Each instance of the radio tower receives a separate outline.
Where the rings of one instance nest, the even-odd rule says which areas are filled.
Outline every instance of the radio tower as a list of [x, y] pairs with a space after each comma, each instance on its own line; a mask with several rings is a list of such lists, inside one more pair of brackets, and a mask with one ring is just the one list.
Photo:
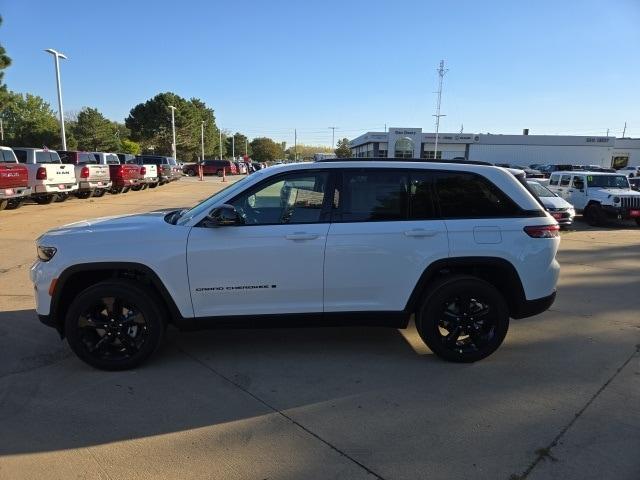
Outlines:
[[445, 69], [445, 65], [444, 60], [440, 60], [438, 71], [439, 79], [439, 87], [437, 92], [437, 99], [436, 114], [432, 116], [436, 117], [435, 145], [434, 150], [434, 159], [437, 159], [438, 143], [439, 129], [440, 117], [447, 116], [440, 113], [443, 81], [444, 76], [449, 69]]

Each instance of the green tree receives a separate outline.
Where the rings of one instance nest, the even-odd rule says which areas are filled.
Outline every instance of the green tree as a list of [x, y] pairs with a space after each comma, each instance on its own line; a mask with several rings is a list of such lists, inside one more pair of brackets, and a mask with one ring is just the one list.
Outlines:
[[338, 140], [337, 145], [337, 147], [334, 152], [338, 158], [347, 158], [351, 157], [351, 150], [349, 147], [349, 140], [346, 138], [341, 139], [343, 140]]
[[256, 138], [251, 142], [252, 159], [260, 162], [277, 160], [279, 158], [283, 158], [284, 154], [281, 145], [273, 141], [272, 139], [264, 137]]
[[120, 144], [119, 131], [115, 123], [107, 119], [95, 108], [85, 107], [78, 113], [75, 127], [72, 132], [78, 144], [78, 148], [82, 150], [115, 152], [120, 150]]
[[236, 131], [232, 136], [228, 136], [224, 141], [225, 145], [225, 149], [228, 155], [232, 155], [233, 149], [233, 142], [235, 142], [235, 153], [236, 157], [246, 155], [244, 154], [251, 156], [251, 147], [246, 136]]
[[299, 144], [295, 147], [291, 146], [285, 151], [287, 160], [294, 160], [297, 153], [297, 160], [312, 160], [315, 153], [334, 153], [331, 147], [313, 145]]
[[[4, 74], [3, 70], [11, 65], [11, 61], [10, 57], [6, 53], [6, 49], [0, 44], [0, 88], [7, 88], [3, 84], [3, 78]], [[2, 23], [2, 18], [0, 15], [0, 27]]]
[[140, 154], [141, 150], [140, 144], [131, 140], [125, 138], [121, 140], [121, 152], [136, 155]]
[[5, 144], [11, 146], [46, 146], [52, 148], [60, 148], [59, 125], [54, 113], [49, 104], [41, 97], [29, 94], [24, 95], [6, 90], [4, 97], [4, 101], [0, 110], [0, 115], [2, 116], [5, 135]]
[[151, 149], [157, 154], [171, 155], [172, 148], [171, 110], [169, 106], [175, 106], [176, 146], [178, 157], [184, 160], [194, 160], [201, 155], [201, 128], [204, 120], [204, 134], [205, 158], [213, 158], [219, 155], [219, 132], [215, 122], [215, 117], [213, 109], [207, 107], [205, 103], [195, 97], [188, 100], [170, 92], [164, 92], [134, 107], [125, 121], [125, 125], [131, 131], [131, 140], [138, 142], [143, 150]]

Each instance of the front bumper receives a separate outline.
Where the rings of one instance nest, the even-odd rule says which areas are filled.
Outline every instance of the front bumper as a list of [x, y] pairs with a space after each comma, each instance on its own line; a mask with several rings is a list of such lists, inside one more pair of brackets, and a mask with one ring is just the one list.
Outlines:
[[621, 207], [607, 206], [602, 206], [602, 210], [606, 216], [610, 219], [622, 220], [635, 219], [640, 219], [640, 209], [630, 209]]

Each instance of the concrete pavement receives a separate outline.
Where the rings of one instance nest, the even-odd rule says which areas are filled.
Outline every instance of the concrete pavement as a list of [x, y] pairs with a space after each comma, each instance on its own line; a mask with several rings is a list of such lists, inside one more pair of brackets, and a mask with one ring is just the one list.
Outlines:
[[363, 328], [220, 330], [192, 333], [169, 332], [166, 343], [146, 365], [134, 371], [114, 373], [96, 371], [77, 360], [54, 331], [37, 323], [27, 273], [34, 256], [33, 240], [46, 228], [86, 217], [188, 205], [222, 187], [218, 179], [186, 180], [159, 189], [87, 201], [71, 200], [63, 206], [26, 206], [20, 210], [0, 213], [0, 237], [12, 252], [0, 259], [0, 479], [134, 478], [317, 479], [339, 478], [430, 479], [640, 479], [640, 314], [640, 228], [595, 229], [583, 226], [564, 234], [559, 258], [563, 266], [557, 302], [541, 316], [512, 322], [506, 341], [496, 354], [474, 365], [443, 363], [415, 341], [415, 331]]

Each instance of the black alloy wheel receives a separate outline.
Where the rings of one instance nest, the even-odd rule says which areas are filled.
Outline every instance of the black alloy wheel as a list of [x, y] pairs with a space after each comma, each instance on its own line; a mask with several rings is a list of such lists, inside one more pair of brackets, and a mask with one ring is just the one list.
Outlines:
[[426, 298], [416, 317], [416, 326], [421, 337], [433, 352], [443, 359], [456, 362], [475, 362], [492, 354], [502, 343], [508, 330], [509, 320], [508, 309], [503, 297], [494, 286], [476, 277], [459, 275], [447, 278], [436, 284]]
[[106, 188], [98, 188], [94, 190], [93, 191], [93, 195], [91, 196], [98, 198], [104, 196], [107, 190]]
[[160, 301], [145, 287], [129, 281], [111, 281], [101, 283], [88, 288], [77, 296], [70, 307], [65, 320], [65, 332], [71, 348], [82, 360], [96, 368], [107, 370], [120, 370], [132, 368], [140, 364], [156, 350], [162, 340], [166, 319], [165, 312], [159, 307]]

